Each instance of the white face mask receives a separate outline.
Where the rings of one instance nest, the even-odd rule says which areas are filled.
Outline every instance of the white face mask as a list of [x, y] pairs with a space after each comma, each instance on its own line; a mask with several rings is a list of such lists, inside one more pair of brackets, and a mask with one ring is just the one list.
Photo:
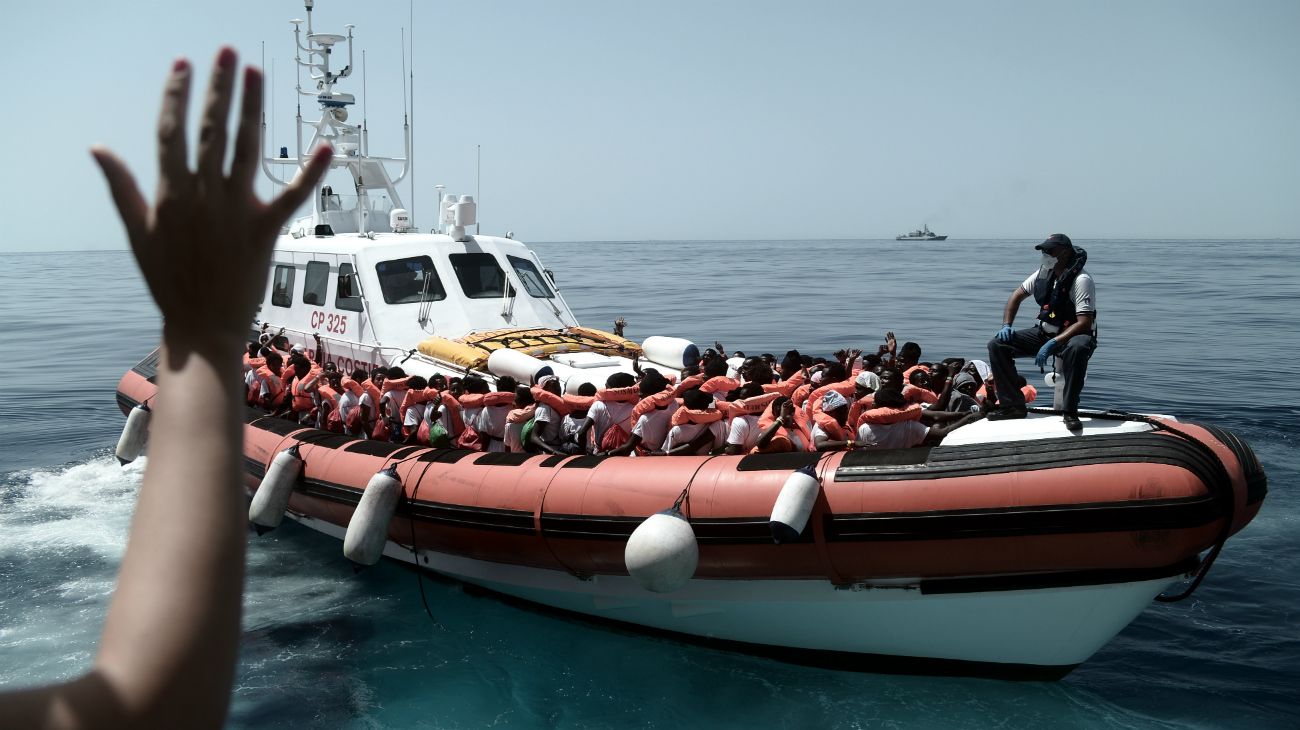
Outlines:
[[1040, 264], [1040, 272], [1046, 273], [1050, 273], [1057, 263], [1057, 259], [1046, 252], [1042, 252]]

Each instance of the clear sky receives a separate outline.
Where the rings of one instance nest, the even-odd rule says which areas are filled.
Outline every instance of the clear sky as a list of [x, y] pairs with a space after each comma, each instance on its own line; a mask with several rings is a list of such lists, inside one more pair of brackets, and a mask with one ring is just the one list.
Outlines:
[[[475, 145], [482, 145], [481, 219], [484, 233], [506, 232], [534, 241], [884, 237], [922, 225], [959, 237], [1037, 237], [1056, 230], [1087, 237], [1300, 237], [1300, 2], [1077, 1], [1001, 2], [526, 2], [415, 3], [415, 224], [430, 226], [437, 182], [460, 194], [475, 192]], [[217, 46], [230, 42], [250, 62], [276, 59], [274, 145], [292, 145], [292, 44], [288, 19], [305, 16], [301, 2], [278, 0], [38, 2], [6, 2], [4, 67], [7, 162], [0, 183], [5, 222], [0, 251], [118, 248], [125, 240], [86, 148], [102, 141], [125, 155], [150, 190], [154, 179], [153, 129], [161, 83], [171, 59], [182, 54], [195, 60], [203, 82]], [[409, 26], [407, 2], [317, 0], [315, 30], [335, 33], [354, 23], [358, 56], [366, 48], [372, 151], [401, 156], [401, 27]], [[359, 72], [342, 90], [362, 94]]]

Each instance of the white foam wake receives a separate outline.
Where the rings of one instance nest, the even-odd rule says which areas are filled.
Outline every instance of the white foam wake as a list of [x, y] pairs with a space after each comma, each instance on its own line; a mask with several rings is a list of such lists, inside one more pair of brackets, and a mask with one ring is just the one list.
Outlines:
[[20, 686], [70, 677], [85, 669], [91, 660], [123, 552], [144, 465], [143, 459], [122, 468], [113, 457], [106, 456], [72, 466], [27, 470], [6, 475], [0, 488], [0, 565], [5, 566], [6, 586], [0, 597], [0, 654], [13, 661], [0, 662], [0, 685]]

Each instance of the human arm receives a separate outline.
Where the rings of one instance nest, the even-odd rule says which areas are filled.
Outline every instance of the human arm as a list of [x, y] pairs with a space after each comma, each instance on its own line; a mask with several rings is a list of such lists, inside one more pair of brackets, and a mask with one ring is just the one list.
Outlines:
[[814, 437], [814, 444], [817, 451], [836, 451], [848, 448], [853, 444], [853, 440], [842, 440], [832, 439], [820, 433]]
[[961, 417], [944, 425], [931, 425], [922, 444], [931, 446], [938, 445], [946, 435], [959, 428], [982, 418], [984, 414], [971, 412], [966, 414], [955, 414]]
[[107, 179], [138, 265], [164, 320], [149, 454], [127, 545], [94, 662], [88, 674], [65, 683], [0, 695], [5, 723], [15, 727], [220, 727], [225, 719], [237, 656], [247, 514], [241, 487], [242, 443], [240, 352], [256, 304], [264, 290], [272, 246], [281, 224], [306, 198], [328, 164], [329, 148], [318, 150], [300, 178], [269, 204], [255, 199], [252, 182], [258, 165], [262, 75], [247, 68], [230, 175], [223, 170], [227, 141], [226, 127], [238, 65], [233, 50], [219, 52], [202, 120], [196, 172], [189, 169], [185, 118], [192, 72], [188, 61], [177, 60], [167, 81], [158, 130], [161, 171], [155, 205], [148, 205], [126, 165], [104, 147], [91, 150]]
[[1012, 326], [1022, 301], [1029, 296], [1029, 292], [1025, 290], [1022, 286], [1017, 286], [1012, 292], [1004, 305], [1003, 326]]
[[621, 446], [609, 450], [605, 452], [605, 456], [626, 456], [632, 453], [642, 441], [642, 437], [636, 433], [631, 433], [627, 441]]

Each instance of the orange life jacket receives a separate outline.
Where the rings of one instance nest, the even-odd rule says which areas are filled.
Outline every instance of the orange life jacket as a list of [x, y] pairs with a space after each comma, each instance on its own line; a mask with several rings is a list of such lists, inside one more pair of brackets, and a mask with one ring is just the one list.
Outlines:
[[929, 389], [909, 384], [905, 384], [903, 388], [902, 393], [905, 400], [909, 403], [917, 404], [922, 403], [932, 404], [936, 403], [939, 396]]
[[902, 408], [888, 407], [873, 408], [862, 413], [859, 423], [882, 424], [890, 424], [908, 421], [920, 420], [923, 408], [918, 404], [913, 404]]
[[640, 400], [639, 388], [635, 385], [619, 388], [599, 388], [594, 400], [606, 402], [635, 403]]
[[530, 389], [534, 399], [538, 404], [545, 405], [555, 411], [561, 416], [567, 415], [571, 412], [572, 408], [564, 397], [546, 390], [539, 386], [532, 386]]
[[771, 392], [736, 401], [728, 402], [720, 402], [716, 404], [719, 409], [723, 411], [728, 419], [743, 415], [757, 415], [763, 413], [767, 406], [781, 396], [778, 392]]
[[[750, 453], [777, 453], [795, 451], [794, 443], [788, 428], [781, 425], [774, 434], [766, 447], [760, 450], [757, 446]], [[813, 449], [812, 439], [801, 409], [795, 409], [794, 422], [794, 430], [798, 432], [805, 451]], [[759, 418], [759, 428], [764, 431], [776, 421], [776, 416], [773, 412], [771, 403], [769, 403]]]
[[631, 421], [635, 424], [640, 417], [655, 410], [666, 407], [676, 400], [673, 394], [672, 389], [668, 389], [641, 399], [634, 407], [631, 417]]
[[838, 392], [848, 400], [853, 398], [856, 391], [856, 385], [853, 378], [835, 383], [824, 385], [814, 390], [808, 398], [810, 405], [810, 416], [815, 420], [818, 415], [823, 413], [823, 399], [826, 394], [832, 391]]
[[791, 396], [797, 388], [804, 384], [805, 378], [804, 371], [800, 370], [786, 380], [767, 384], [762, 386], [765, 392], [774, 392], [782, 395]]
[[679, 397], [688, 390], [699, 388], [707, 379], [701, 374], [697, 374], [684, 379], [673, 388], [673, 395]]
[[[816, 425], [822, 429], [832, 440], [847, 441], [851, 440], [850, 436], [846, 434], [844, 426], [842, 426], [831, 416], [824, 412], [813, 413], [812, 419]], [[813, 450], [817, 449], [814, 443]]]
[[723, 412], [715, 408], [709, 408], [700, 410], [690, 409], [683, 406], [675, 411], [671, 418], [671, 425], [676, 426], [688, 424], [704, 425], [720, 421], [723, 417]]
[[739, 381], [725, 376], [716, 376], [709, 379], [698, 387], [703, 392], [716, 395], [720, 393], [724, 396], [741, 385]]

